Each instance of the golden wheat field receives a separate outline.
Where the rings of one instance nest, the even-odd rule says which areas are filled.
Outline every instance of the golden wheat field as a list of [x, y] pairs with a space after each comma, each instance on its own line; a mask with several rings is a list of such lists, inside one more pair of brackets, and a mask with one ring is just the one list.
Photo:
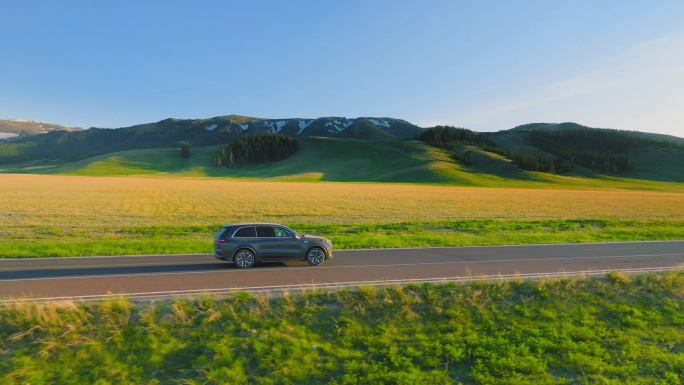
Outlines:
[[653, 220], [684, 220], [684, 193], [601, 191], [538, 190], [377, 184], [310, 183], [252, 181], [237, 181], [213, 179], [170, 179], [123, 177], [92, 177], [2, 174], [0, 178], [0, 226], [6, 229], [15, 226], [48, 225], [74, 227], [216, 224], [249, 221], [266, 221], [290, 223], [389, 223], [409, 221], [448, 220], [475, 218], [510, 219], [556, 219], [579, 218]]

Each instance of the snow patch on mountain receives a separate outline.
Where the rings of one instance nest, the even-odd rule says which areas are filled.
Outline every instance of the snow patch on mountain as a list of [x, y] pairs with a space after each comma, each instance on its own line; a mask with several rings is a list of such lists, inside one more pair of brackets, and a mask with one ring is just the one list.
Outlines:
[[208, 131], [212, 131], [218, 127], [218, 125], [217, 124], [213, 124], [215, 125], [207, 126], [204, 128], [208, 130]]
[[0, 132], [0, 140], [7, 139], [19, 136], [19, 134], [13, 133], [8, 133]]
[[375, 119], [368, 119], [374, 124], [380, 126], [384, 126], [388, 128], [390, 127], [390, 125], [388, 121], [383, 121], [381, 122]]
[[298, 136], [299, 135], [303, 132], [303, 130], [307, 128], [314, 120], [312, 120], [307, 123], [306, 121], [300, 120], [299, 123], [299, 131], [296, 135]]
[[355, 119], [348, 119], [344, 118], [342, 119], [346, 122], [341, 122], [340, 120], [336, 119], [334, 121], [325, 123], [325, 126], [330, 127], [334, 127], [336, 131], [330, 130], [331, 129], [327, 130], [332, 133], [338, 133], [343, 131], [347, 128], [352, 125]]
[[264, 121], [262, 122], [264, 126], [269, 127], [268, 133], [269, 132], [274, 133], [279, 133], [282, 129], [289, 121], [290, 120], [285, 120], [283, 121], [272, 122]]
[[327, 126], [331, 126], [335, 128], [335, 130], [328, 129], [328, 132], [333, 133], [337, 133], [341, 132], [344, 128], [339, 127], [338, 124], [342, 124], [338, 121], [336, 120], [333, 122], [328, 122], [324, 125]]
[[249, 126], [248, 124], [238, 124], [242, 130], [247, 130]]

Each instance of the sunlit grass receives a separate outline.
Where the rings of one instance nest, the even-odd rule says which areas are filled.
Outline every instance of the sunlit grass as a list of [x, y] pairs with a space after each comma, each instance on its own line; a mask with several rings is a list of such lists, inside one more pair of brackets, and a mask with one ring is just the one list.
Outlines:
[[335, 291], [311, 290], [301, 292], [250, 294], [244, 292], [226, 297], [208, 295], [190, 299], [164, 300], [135, 304], [120, 298], [91, 303], [18, 303], [0, 308], [0, 380], [3, 384], [48, 383], [152, 384], [173, 383], [287, 384], [298, 383], [364, 384], [522, 384], [532, 383], [679, 384], [684, 372], [684, 271], [649, 275], [625, 275], [613, 272], [601, 278], [528, 281], [483, 282], [389, 286], [366, 286]]
[[219, 224], [241, 221], [267, 221], [321, 224], [358, 223], [364, 224], [465, 219], [565, 219], [584, 218], [638, 220], [684, 220], [684, 193], [615, 191], [508, 189], [376, 184], [323, 183], [302, 183], [205, 179], [171, 179], [123, 177], [84, 177], [0, 174], [0, 226], [34, 225], [116, 227], [126, 226]]
[[[22, 175], [7, 174], [0, 177], [0, 257], [211, 252], [211, 238], [221, 224], [260, 221], [290, 224], [298, 231], [329, 235], [338, 248], [431, 246], [497, 244], [683, 239], [684, 194], [668, 192], [590, 191], [479, 188], [377, 184], [309, 183], [222, 180], [205, 178], [183, 179]], [[465, 230], [456, 222], [479, 220], [476, 231]], [[144, 233], [151, 229], [158, 229], [143, 236], [129, 230], [138, 228]], [[591, 226], [578, 225], [578, 221], [587, 221]]]

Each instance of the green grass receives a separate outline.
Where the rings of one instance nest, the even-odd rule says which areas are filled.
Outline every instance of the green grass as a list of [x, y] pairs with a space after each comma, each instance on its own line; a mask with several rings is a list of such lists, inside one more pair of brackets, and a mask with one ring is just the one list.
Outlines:
[[[684, 221], [647, 221], [592, 219], [570, 220], [503, 220], [482, 219], [476, 220], [413, 222], [382, 224], [288, 224], [298, 232], [328, 237], [337, 249], [466, 246], [590, 242], [677, 240], [684, 239]], [[0, 258], [33, 257], [60, 257], [77, 256], [206, 253], [213, 252], [212, 238], [221, 225], [145, 226], [78, 228], [68, 228], [45, 225], [18, 226], [0, 239]]]
[[[662, 168], [664, 160], [650, 162], [648, 156], [640, 157], [640, 161], [656, 165], [631, 174], [615, 177], [606, 176], [581, 170], [574, 174], [560, 175], [523, 171], [509, 161], [494, 154], [476, 150], [473, 155], [474, 167], [466, 167], [454, 161], [441, 151], [416, 141], [406, 140], [391, 140], [383, 142], [373, 142], [350, 139], [326, 138], [300, 138], [300, 152], [280, 162], [229, 169], [211, 167], [212, 161], [223, 146], [201, 147], [191, 147], [191, 159], [182, 159], [178, 148], [169, 149], [135, 150], [109, 154], [71, 163], [45, 163], [40, 161], [0, 166], [0, 173], [25, 173], [93, 176], [125, 176], [142, 175], [158, 177], [208, 177], [315, 182], [322, 181], [349, 182], [398, 183], [467, 186], [529, 188], [627, 189], [636, 190], [682, 191], [681, 180], [654, 176], [657, 168]], [[676, 163], [669, 162], [667, 175], [677, 175]]]
[[84, 383], [103, 384], [295, 384], [530, 384], [681, 384], [684, 367], [684, 271], [629, 277], [615, 272], [599, 278], [528, 281], [481, 282], [390, 286], [368, 286], [339, 290], [209, 296], [134, 304], [123, 298], [90, 303], [20, 303], [0, 308], [0, 381], [4, 384]]

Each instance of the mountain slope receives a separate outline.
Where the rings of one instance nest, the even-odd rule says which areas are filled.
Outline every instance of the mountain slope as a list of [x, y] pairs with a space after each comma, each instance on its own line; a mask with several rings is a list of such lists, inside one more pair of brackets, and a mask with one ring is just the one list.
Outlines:
[[56, 131], [74, 131], [75, 129], [58, 125], [30, 120], [13, 119], [11, 120], [0, 120], [0, 139], [6, 139], [24, 135], [28, 135], [41, 134]]
[[335, 117], [312, 119], [264, 119], [233, 115], [229, 115], [207, 119], [184, 120], [176, 119], [168, 119], [155, 123], [144, 124], [117, 129], [92, 128], [87, 130], [75, 132], [53, 132], [45, 135], [15, 138], [0, 144], [0, 164], [9, 164], [42, 159], [53, 160], [68, 160], [73, 161], [108, 153], [134, 149], [176, 147], [181, 142], [187, 142], [192, 146], [207, 146], [227, 143], [241, 135], [251, 133], [278, 133], [298, 137], [320, 136], [374, 140], [411, 137], [420, 132], [421, 128], [402, 120], [387, 118], [361, 118], [351, 119]]

